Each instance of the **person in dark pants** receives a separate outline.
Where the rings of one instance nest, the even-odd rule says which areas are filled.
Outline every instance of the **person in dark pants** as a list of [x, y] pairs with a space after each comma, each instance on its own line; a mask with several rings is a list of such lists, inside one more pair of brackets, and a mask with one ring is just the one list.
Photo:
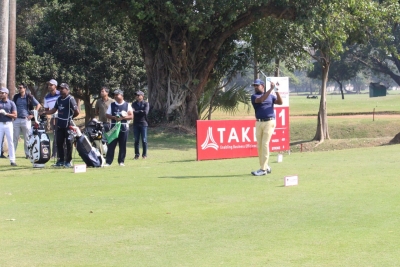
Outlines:
[[147, 127], [148, 129], [147, 115], [149, 111], [149, 103], [143, 100], [144, 98], [144, 94], [142, 91], [138, 91], [135, 93], [136, 97], [136, 101], [133, 102], [132, 105], [134, 116], [133, 128], [134, 136], [134, 144], [135, 154], [134, 158], [135, 160], [139, 159], [140, 155], [139, 146], [140, 138], [142, 142], [142, 158], [145, 159], [147, 158]]
[[128, 103], [124, 101], [123, 93], [124, 92], [118, 89], [114, 91], [114, 98], [115, 102], [110, 104], [106, 113], [107, 118], [111, 120], [111, 128], [113, 128], [118, 120], [121, 122], [121, 128], [118, 137], [114, 140], [108, 144], [108, 148], [106, 156], [106, 164], [103, 166], [107, 167], [111, 165], [113, 161], [114, 157], [115, 149], [117, 145], [119, 146], [118, 163], [121, 166], [125, 166], [124, 162], [126, 155], [126, 147], [128, 138], [129, 128], [129, 120], [133, 119], [133, 115], [132, 108]]
[[[54, 166], [57, 167], [62, 167], [71, 168], [72, 152], [72, 145], [71, 140], [68, 140], [68, 128], [70, 124], [71, 119], [79, 115], [79, 111], [75, 100], [69, 93], [69, 85], [63, 82], [60, 86], [60, 96], [57, 100], [53, 108], [43, 113], [48, 115], [53, 114], [58, 110], [58, 115], [56, 133], [56, 137], [58, 153], [59, 159]], [[66, 145], [66, 154], [65, 156], [64, 149], [64, 141]]]
[[[47, 84], [49, 92], [45, 95], [44, 100], [44, 104], [43, 106], [45, 109], [47, 111], [53, 108], [57, 99], [58, 99], [60, 95], [60, 91], [58, 90], [57, 89], [58, 83], [55, 79], [51, 79]], [[57, 113], [54, 113], [49, 121], [49, 124], [51, 129], [53, 133], [53, 138], [52, 153], [51, 157], [54, 158], [58, 158], [57, 153], [56, 129], [57, 121]]]
[[106, 113], [110, 104], [115, 101], [113, 99], [109, 97], [109, 90], [107, 87], [103, 86], [100, 91], [100, 94], [101, 98], [96, 101], [95, 108], [95, 115], [98, 116], [98, 120], [103, 123], [104, 131], [104, 132], [108, 132], [110, 129], [110, 121], [111, 120], [106, 117]]

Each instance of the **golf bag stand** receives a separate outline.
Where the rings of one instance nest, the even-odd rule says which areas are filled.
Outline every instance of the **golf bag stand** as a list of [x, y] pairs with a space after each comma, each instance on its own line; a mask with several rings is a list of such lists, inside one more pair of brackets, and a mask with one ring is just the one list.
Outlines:
[[101, 154], [105, 157], [107, 152], [107, 140], [105, 139], [104, 132], [105, 131], [103, 123], [98, 121], [97, 119], [91, 119], [93, 120], [89, 121], [85, 128], [85, 134], [88, 138], [91, 143], [91, 145], [99, 150]]
[[34, 168], [41, 168], [45, 167], [45, 163], [49, 161], [51, 156], [50, 139], [45, 129], [45, 123], [47, 119], [45, 115], [43, 115], [38, 118], [38, 110], [33, 110], [32, 112], [34, 116], [31, 130], [29, 138], [28, 146], [29, 158]]
[[105, 160], [103, 156], [98, 149], [92, 146], [87, 136], [82, 134], [82, 133], [79, 128], [75, 125], [73, 121], [71, 121], [71, 126], [69, 126], [70, 132], [71, 135], [75, 138], [76, 148], [78, 152], [79, 155], [88, 167], [100, 167], [104, 166], [105, 162]]

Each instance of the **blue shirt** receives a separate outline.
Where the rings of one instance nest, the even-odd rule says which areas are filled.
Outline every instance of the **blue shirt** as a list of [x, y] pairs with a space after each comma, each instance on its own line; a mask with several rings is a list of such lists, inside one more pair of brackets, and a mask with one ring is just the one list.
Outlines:
[[251, 96], [251, 101], [255, 111], [256, 120], [257, 119], [275, 118], [274, 107], [274, 103], [277, 99], [275, 95], [270, 94], [264, 102], [260, 103], [255, 103], [256, 99], [261, 97], [265, 93], [256, 93]]
[[60, 93], [57, 89], [56, 92], [56, 94], [54, 96], [49, 93], [44, 97], [44, 108], [47, 108], [52, 109], [54, 106], [57, 100], [60, 95]]
[[[26, 93], [24, 97], [21, 97], [21, 96], [17, 98], [15, 103], [17, 111], [18, 117], [19, 118], [26, 118], [29, 114], [29, 110], [27, 98], [27, 97]], [[32, 96], [32, 98], [33, 106], [37, 106], [39, 104], [37, 100]]]
[[[7, 113], [11, 113], [15, 111], [16, 111], [16, 106], [14, 102], [8, 99], [7, 100], [7, 101], [3, 102], [5, 101], [0, 100], [0, 109], [4, 109], [6, 112]], [[0, 122], [7, 122], [12, 121], [12, 118], [9, 117], [5, 115], [1, 114], [0, 115]]]

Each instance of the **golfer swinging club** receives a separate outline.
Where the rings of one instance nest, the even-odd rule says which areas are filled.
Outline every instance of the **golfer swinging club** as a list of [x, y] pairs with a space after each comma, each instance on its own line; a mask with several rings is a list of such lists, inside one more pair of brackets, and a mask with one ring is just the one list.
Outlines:
[[[257, 78], [253, 84], [256, 93], [251, 96], [251, 101], [255, 111], [256, 121], [256, 135], [260, 169], [256, 171], [251, 172], [253, 175], [258, 176], [266, 175], [267, 173], [271, 173], [271, 169], [268, 164], [269, 158], [269, 143], [276, 126], [275, 116], [274, 109], [274, 104], [281, 105], [283, 102], [277, 88], [273, 82], [270, 82], [270, 88], [267, 92], [265, 89], [265, 86], [263, 81]], [[275, 94], [272, 94], [273, 90], [275, 90]]]

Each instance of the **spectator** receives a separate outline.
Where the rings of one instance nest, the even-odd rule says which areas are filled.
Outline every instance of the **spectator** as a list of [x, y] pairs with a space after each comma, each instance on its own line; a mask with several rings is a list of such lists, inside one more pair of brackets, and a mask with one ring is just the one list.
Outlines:
[[111, 103], [115, 102], [114, 101], [113, 99], [109, 97], [109, 90], [108, 88], [103, 86], [101, 89], [100, 94], [101, 98], [96, 101], [95, 108], [95, 115], [99, 117], [99, 121], [103, 123], [104, 131], [106, 132], [110, 130], [110, 119], [107, 118], [106, 114], [107, 110]]
[[115, 126], [116, 122], [119, 121], [122, 123], [120, 131], [118, 137], [114, 140], [108, 144], [108, 148], [106, 156], [106, 161], [105, 168], [111, 165], [113, 161], [116, 145], [118, 144], [119, 147], [118, 162], [120, 166], [125, 166], [124, 162], [126, 155], [126, 147], [128, 138], [129, 128], [129, 120], [133, 119], [133, 115], [132, 108], [128, 103], [124, 101], [123, 93], [120, 89], [114, 91], [114, 98], [115, 102], [111, 103], [106, 113], [107, 118], [111, 120], [111, 128]]
[[141, 138], [142, 143], [142, 158], [145, 159], [147, 158], [147, 127], [148, 129], [147, 115], [149, 111], [149, 103], [143, 100], [144, 98], [144, 93], [141, 91], [137, 91], [135, 95], [137, 100], [133, 102], [132, 105], [134, 116], [133, 128], [134, 136], [134, 144], [135, 154], [134, 158], [135, 160], [139, 159], [140, 155], [139, 144]]
[[16, 152], [21, 131], [23, 136], [24, 142], [24, 146], [25, 158], [28, 159], [29, 157], [28, 145], [29, 139], [29, 133], [31, 129], [31, 120], [34, 116], [30, 112], [35, 109], [39, 110], [41, 106], [34, 96], [26, 92], [27, 87], [24, 83], [18, 84], [19, 93], [14, 95], [13, 100], [16, 106], [18, 117], [14, 120], [13, 125], [13, 134], [14, 148]]
[[15, 160], [16, 160], [15, 155], [15, 151], [13, 143], [13, 125], [12, 121], [17, 118], [17, 110], [14, 102], [8, 99], [9, 89], [2, 87], [0, 90], [0, 140], [3, 140], [5, 134], [7, 141], [9, 153], [9, 159], [12, 166], [17, 166]]
[[[47, 83], [48, 85], [48, 89], [49, 93], [45, 95], [44, 100], [44, 107], [46, 111], [52, 110], [56, 102], [60, 95], [60, 91], [57, 90], [57, 86], [58, 84], [56, 80], [52, 79]], [[50, 122], [50, 127], [53, 132], [53, 137], [52, 156], [50, 157], [57, 158], [57, 145], [56, 134], [57, 116], [57, 112], [52, 115]]]

